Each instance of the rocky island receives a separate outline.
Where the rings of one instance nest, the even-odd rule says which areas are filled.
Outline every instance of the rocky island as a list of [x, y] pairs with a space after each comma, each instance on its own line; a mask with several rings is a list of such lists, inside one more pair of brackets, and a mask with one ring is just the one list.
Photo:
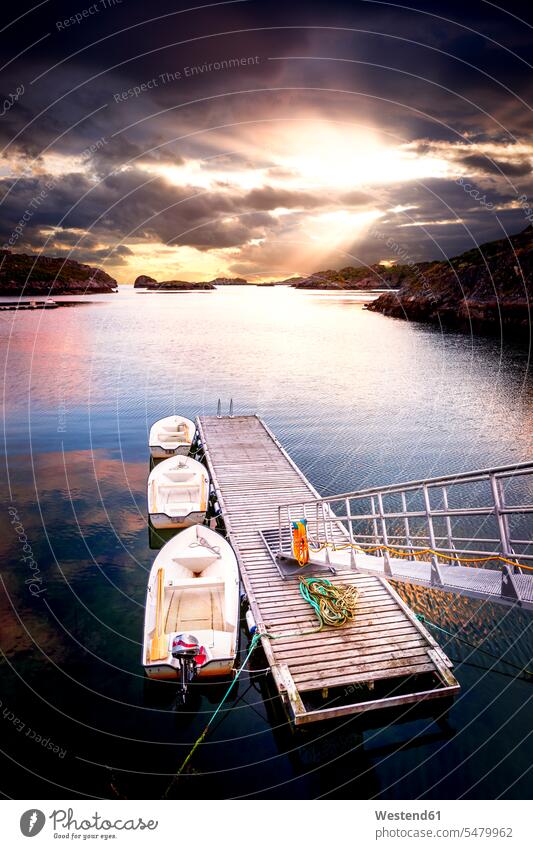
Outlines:
[[209, 290], [215, 289], [215, 286], [208, 282], [194, 282], [175, 280], [156, 282], [158, 281], [148, 282], [141, 285], [137, 283], [138, 277], [134, 284], [134, 288], [141, 288], [150, 291], [186, 291]]
[[238, 277], [233, 278], [223, 277], [218, 277], [208, 282], [215, 286], [240, 285], [250, 285], [246, 279]]
[[488, 243], [445, 261], [426, 262], [411, 266], [411, 274], [395, 292], [384, 293], [366, 308], [386, 315], [416, 321], [435, 323], [470, 331], [499, 332], [504, 326], [523, 333], [529, 332], [531, 319], [531, 304], [533, 296], [533, 228], [531, 224], [523, 231], [513, 236]]
[[159, 282], [150, 276], [144, 275], [139, 275], [134, 282], [134, 288], [141, 288], [153, 291], [159, 290], [178, 291], [206, 290], [213, 289], [219, 286], [249, 285], [247, 279], [236, 277], [237, 278], [219, 277], [209, 281], [192, 282], [176, 280]]
[[341, 290], [372, 290], [399, 287], [412, 273], [408, 265], [397, 265], [389, 266], [378, 263], [371, 266], [354, 267], [350, 266], [337, 270], [331, 269], [316, 272], [306, 277], [294, 277], [282, 282], [295, 288], [302, 289]]
[[68, 259], [29, 254], [15, 253], [5, 249], [0, 249], [0, 295], [9, 296], [27, 295], [32, 296], [80, 295], [113, 292], [117, 290], [118, 284], [116, 280], [100, 269]]

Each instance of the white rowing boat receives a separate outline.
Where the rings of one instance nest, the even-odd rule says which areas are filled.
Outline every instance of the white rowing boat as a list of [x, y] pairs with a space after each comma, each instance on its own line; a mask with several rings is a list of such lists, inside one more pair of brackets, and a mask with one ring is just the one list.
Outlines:
[[239, 616], [239, 575], [236, 557], [229, 543], [219, 534], [204, 526], [194, 525], [180, 532], [163, 547], [155, 559], [150, 573], [146, 603], [142, 662], [149, 677], [156, 679], [178, 679], [184, 697], [189, 680], [231, 674], [237, 651]]
[[149, 444], [151, 456], [156, 459], [178, 454], [185, 455], [189, 453], [195, 434], [195, 423], [184, 417], [175, 415], [166, 417], [155, 422], [150, 429]]
[[167, 459], [153, 468], [148, 479], [148, 509], [150, 520], [155, 528], [181, 528], [203, 523], [206, 515], [209, 492], [209, 476], [205, 467], [199, 462], [190, 457], [179, 456]]

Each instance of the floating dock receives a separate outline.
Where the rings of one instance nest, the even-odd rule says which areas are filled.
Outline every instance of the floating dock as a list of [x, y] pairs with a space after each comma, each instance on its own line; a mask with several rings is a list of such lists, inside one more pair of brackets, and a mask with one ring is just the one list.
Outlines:
[[[412, 705], [436, 699], [435, 712], [444, 712], [459, 689], [450, 660], [385, 578], [359, 571], [353, 564], [335, 566], [335, 575], [320, 573], [338, 584], [355, 584], [360, 593], [356, 619], [339, 628], [324, 626], [319, 632], [315, 613], [299, 592], [298, 574], [315, 575], [311, 564], [299, 572], [283, 574], [268, 543], [269, 535], [277, 534], [280, 504], [321, 498], [259, 416], [200, 416], [197, 421], [199, 435], [228, 536], [238, 558], [244, 588], [276, 686], [290, 719], [297, 725], [349, 715], [405, 706], [407, 716]], [[339, 522], [338, 535], [347, 534]]]
[[45, 309], [53, 309], [59, 306], [57, 302], [47, 299], [48, 300], [14, 301], [0, 302], [0, 311], [26, 310]]

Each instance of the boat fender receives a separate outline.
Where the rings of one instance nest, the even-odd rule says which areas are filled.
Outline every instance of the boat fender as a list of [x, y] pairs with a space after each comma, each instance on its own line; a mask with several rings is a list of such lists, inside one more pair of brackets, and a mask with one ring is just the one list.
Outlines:
[[246, 621], [248, 629], [250, 636], [252, 636], [256, 633], [257, 629], [257, 625], [253, 615], [251, 609], [248, 609], [246, 613]]

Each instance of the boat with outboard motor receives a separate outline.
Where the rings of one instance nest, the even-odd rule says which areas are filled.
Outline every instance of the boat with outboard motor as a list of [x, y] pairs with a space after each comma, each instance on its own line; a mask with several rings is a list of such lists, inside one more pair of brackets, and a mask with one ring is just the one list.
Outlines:
[[155, 679], [175, 679], [179, 681], [183, 698], [191, 680], [232, 674], [237, 651], [240, 601], [239, 596], [239, 572], [235, 553], [223, 536], [205, 526], [193, 525], [180, 532], [163, 547], [155, 559], [149, 577], [146, 603], [142, 662], [148, 677]]

